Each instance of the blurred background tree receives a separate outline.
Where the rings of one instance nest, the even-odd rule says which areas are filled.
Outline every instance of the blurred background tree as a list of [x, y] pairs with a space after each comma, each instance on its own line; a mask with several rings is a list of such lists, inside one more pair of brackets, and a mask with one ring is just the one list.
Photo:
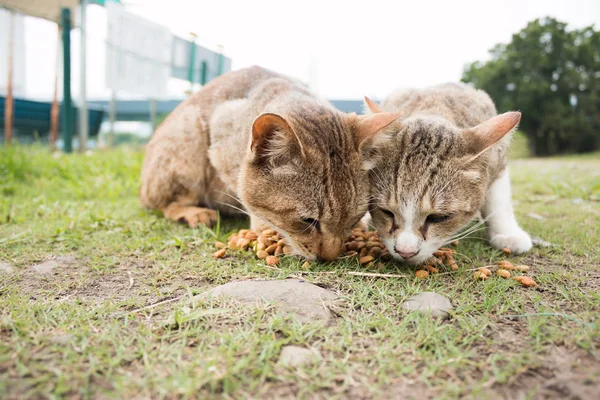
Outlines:
[[520, 128], [527, 136], [532, 154], [540, 156], [563, 153], [578, 153], [600, 149], [600, 32], [595, 30], [593, 26], [577, 30], [567, 30], [567, 25], [552, 18], [533, 20], [522, 30], [514, 35], [510, 44], [499, 44], [490, 50], [492, 60], [485, 62], [477, 61], [465, 67], [462, 80], [488, 92], [495, 101], [499, 111], [520, 110], [523, 114]]

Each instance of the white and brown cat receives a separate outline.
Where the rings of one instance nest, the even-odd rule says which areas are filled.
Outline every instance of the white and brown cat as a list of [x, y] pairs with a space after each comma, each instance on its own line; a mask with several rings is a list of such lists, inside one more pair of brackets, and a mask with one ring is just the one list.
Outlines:
[[268, 226], [283, 234], [298, 254], [310, 259], [318, 258], [328, 260], [336, 258], [351, 229], [368, 210], [368, 161], [363, 156], [376, 143], [377, 132], [399, 116], [390, 112], [367, 116], [359, 116], [338, 112], [330, 104], [315, 97], [299, 82], [259, 67], [251, 67], [226, 74], [214, 80], [177, 107], [157, 129], [148, 146], [143, 166], [140, 199], [145, 207], [162, 211], [166, 218], [195, 226], [199, 224], [212, 225], [217, 219], [217, 210], [224, 214], [250, 213], [251, 227]]
[[532, 248], [532, 239], [518, 224], [514, 215], [506, 156], [511, 134], [517, 128], [521, 115], [518, 111], [498, 115], [493, 102], [485, 92], [460, 84], [445, 84], [425, 89], [399, 90], [382, 101], [381, 107], [366, 97], [366, 106], [373, 115], [384, 112], [402, 112], [402, 117], [385, 129], [389, 139], [373, 150], [379, 160], [370, 171], [371, 189], [370, 211], [372, 223], [379, 233], [389, 252], [397, 259], [410, 264], [417, 264], [425, 261], [440, 247], [455, 239], [455, 235], [467, 226], [480, 211], [485, 222], [491, 245], [499, 249], [507, 247], [514, 253], [524, 253]]

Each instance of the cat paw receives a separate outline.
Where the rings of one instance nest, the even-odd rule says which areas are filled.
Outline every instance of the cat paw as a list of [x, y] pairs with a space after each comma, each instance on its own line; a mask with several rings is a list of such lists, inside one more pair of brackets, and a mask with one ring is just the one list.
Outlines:
[[218, 213], [214, 210], [210, 209], [193, 207], [188, 207], [182, 214], [178, 220], [179, 223], [186, 224], [195, 229], [198, 225], [203, 224], [207, 226], [207, 227], [211, 227], [215, 225], [218, 219]]
[[512, 232], [505, 234], [496, 234], [492, 235], [490, 240], [493, 247], [497, 249], [509, 248], [513, 254], [518, 254], [525, 253], [531, 249], [533, 244], [530, 236], [524, 231], [520, 227], [518, 229]]

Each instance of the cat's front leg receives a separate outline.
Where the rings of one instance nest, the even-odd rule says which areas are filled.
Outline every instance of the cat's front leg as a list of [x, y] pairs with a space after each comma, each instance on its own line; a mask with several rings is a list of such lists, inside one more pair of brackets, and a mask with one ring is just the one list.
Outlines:
[[493, 183], [488, 190], [484, 206], [482, 209], [482, 216], [486, 220], [488, 235], [490, 239], [492, 246], [498, 249], [509, 248], [512, 252], [517, 254], [527, 252], [532, 248], [532, 241], [530, 237], [518, 224], [515, 217], [511, 197], [511, 191], [508, 166]]

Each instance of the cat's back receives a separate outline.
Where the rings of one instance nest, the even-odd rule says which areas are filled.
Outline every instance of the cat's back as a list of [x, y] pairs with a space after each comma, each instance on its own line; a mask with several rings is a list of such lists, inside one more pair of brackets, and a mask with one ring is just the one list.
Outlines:
[[394, 92], [382, 101], [381, 107], [385, 111], [400, 111], [404, 113], [404, 118], [420, 115], [432, 115], [444, 117], [460, 128], [472, 127], [496, 115], [497, 113], [495, 106], [488, 94], [481, 90], [475, 89], [463, 83], [446, 83], [422, 89], [401, 89]]
[[267, 69], [257, 66], [253, 66], [224, 74], [213, 80], [207, 84], [200, 90], [190, 96], [176, 107], [176, 109], [165, 119], [164, 123], [169, 124], [170, 120], [177, 120], [181, 118], [181, 114], [187, 109], [194, 108], [202, 119], [208, 120], [216, 107], [225, 102], [233, 100], [246, 98], [253, 89], [258, 86], [271, 79], [285, 79], [285, 77]]

